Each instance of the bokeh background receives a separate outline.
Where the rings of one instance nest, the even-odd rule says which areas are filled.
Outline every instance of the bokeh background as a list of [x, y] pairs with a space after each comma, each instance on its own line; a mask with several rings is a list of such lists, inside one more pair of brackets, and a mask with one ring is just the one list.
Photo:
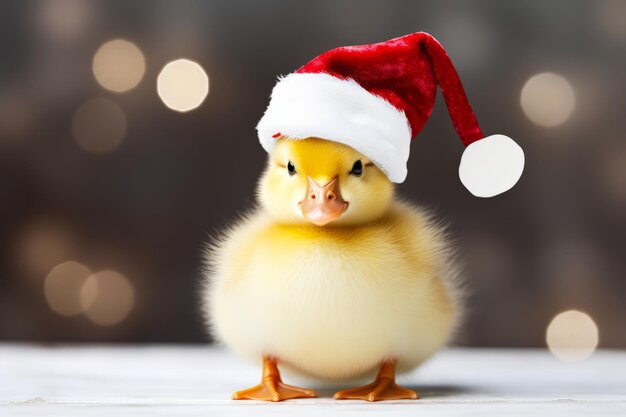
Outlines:
[[255, 126], [265, 108], [277, 75], [289, 73], [320, 53], [337, 46], [381, 41], [416, 31], [429, 31], [443, 43], [456, 65], [484, 132], [509, 134], [524, 147], [527, 159], [526, 173], [513, 191], [488, 200], [473, 198], [458, 181], [457, 168], [462, 149], [440, 96], [431, 120], [413, 144], [408, 180], [397, 189], [402, 196], [430, 208], [447, 221], [465, 260], [470, 311], [457, 343], [478, 346], [544, 346], [550, 322], [554, 340], [594, 347], [597, 333], [601, 347], [626, 348], [624, 321], [626, 313], [626, 116], [626, 2], [618, 0], [590, 1], [314, 1], [173, 1], [15, 0], [0, 3], [0, 340], [34, 341], [201, 342], [207, 339], [197, 305], [203, 243], [254, 203], [255, 184], [266, 159], [256, 139]]

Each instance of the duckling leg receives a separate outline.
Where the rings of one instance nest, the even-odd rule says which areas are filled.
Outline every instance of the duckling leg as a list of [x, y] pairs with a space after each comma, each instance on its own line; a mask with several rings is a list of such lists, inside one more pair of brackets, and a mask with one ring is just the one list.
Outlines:
[[279, 371], [277, 367], [277, 361], [275, 357], [263, 356], [263, 370], [261, 383], [253, 387], [235, 392], [232, 396], [232, 400], [238, 400], [247, 399], [276, 402], [296, 398], [308, 398], [317, 397], [317, 393], [313, 390], [301, 388], [289, 385], [282, 382]]
[[334, 394], [334, 399], [360, 399], [370, 401], [370, 402], [384, 400], [407, 399], [418, 399], [419, 395], [414, 391], [400, 386], [395, 383], [395, 372], [396, 360], [382, 362], [379, 372], [374, 382], [364, 386], [340, 391]]

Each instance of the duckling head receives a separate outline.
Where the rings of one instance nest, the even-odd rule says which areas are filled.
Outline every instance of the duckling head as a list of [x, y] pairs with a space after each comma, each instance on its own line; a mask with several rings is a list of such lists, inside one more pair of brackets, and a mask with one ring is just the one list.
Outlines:
[[316, 138], [298, 139], [280, 138], [268, 158], [268, 163], [259, 183], [258, 192], [259, 201], [278, 222], [289, 224], [305, 224], [309, 222], [319, 226], [331, 224], [339, 226], [360, 224], [373, 221], [383, 216], [389, 207], [394, 195], [394, 186], [384, 173], [369, 159], [349, 146], [332, 141]]

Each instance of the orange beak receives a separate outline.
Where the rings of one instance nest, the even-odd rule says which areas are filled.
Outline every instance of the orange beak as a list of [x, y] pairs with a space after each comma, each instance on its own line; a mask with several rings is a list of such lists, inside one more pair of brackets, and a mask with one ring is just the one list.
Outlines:
[[313, 223], [319, 226], [323, 226], [341, 217], [348, 207], [348, 203], [343, 200], [339, 188], [338, 177], [332, 178], [328, 183], [322, 186], [318, 184], [309, 176], [305, 198], [299, 204], [303, 216]]

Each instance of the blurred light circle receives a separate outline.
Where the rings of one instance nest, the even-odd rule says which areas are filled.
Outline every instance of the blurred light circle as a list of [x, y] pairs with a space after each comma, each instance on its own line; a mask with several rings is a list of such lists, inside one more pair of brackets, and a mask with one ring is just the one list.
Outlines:
[[194, 109], [202, 104], [209, 92], [209, 78], [204, 70], [198, 63], [185, 59], [178, 59], [165, 65], [159, 74], [157, 80], [157, 91], [160, 98], [167, 107], [173, 110], [181, 112], [186, 112]]
[[118, 272], [109, 270], [105, 270], [91, 275], [83, 284], [80, 294], [80, 302], [88, 319], [97, 325], [107, 326], [116, 324], [122, 321], [128, 316], [134, 305], [134, 290], [127, 278]]
[[145, 60], [143, 54], [135, 44], [123, 39], [116, 39], [104, 43], [97, 51], [94, 56], [92, 68], [95, 77], [99, 84], [106, 89], [115, 92], [124, 92], [136, 87], [141, 80], [145, 72]]
[[575, 92], [568, 80], [561, 76], [550, 72], [546, 72], [535, 75], [528, 80], [521, 91], [521, 105], [524, 112], [529, 119], [536, 124], [543, 127], [555, 127], [563, 124], [569, 119], [575, 108]]
[[625, 43], [626, 39], [626, 25], [624, 25], [626, 13], [626, 3], [622, 0], [605, 0], [601, 2], [596, 2], [594, 9], [596, 16], [595, 23], [597, 28], [606, 35], [609, 40]]
[[546, 336], [546, 341], [550, 350], [559, 360], [572, 362], [583, 360], [592, 355], [598, 344], [598, 329], [592, 318], [587, 314], [583, 312], [575, 310], [569, 310], [559, 314], [552, 320], [547, 329]]
[[605, 193], [606, 197], [609, 197], [612, 203], [616, 203], [617, 207], [622, 208], [626, 203], [626, 143], [621, 143], [616, 146], [605, 147], [602, 156], [597, 163], [598, 164], [597, 171], [599, 175], [598, 181], [600, 182], [597, 188]]
[[89, 25], [94, 16], [93, 3], [85, 0], [46, 0], [41, 2], [37, 11], [38, 16], [38, 25], [46, 35], [58, 40], [72, 40], [78, 38], [85, 30]]
[[492, 21], [483, 17], [478, 13], [471, 13], [463, 8], [443, 14], [437, 21], [437, 37], [445, 47], [449, 55], [453, 58], [455, 67], [467, 70], [486, 68], [494, 57], [497, 49], [499, 38], [495, 36]]
[[78, 314], [82, 312], [84, 307], [81, 301], [81, 290], [91, 273], [89, 268], [75, 261], [67, 261], [56, 266], [50, 271], [45, 280], [44, 285], [44, 293], [47, 301], [51, 309], [57, 313], [64, 316], [70, 316]]
[[70, 254], [72, 250], [72, 243], [71, 238], [62, 226], [51, 221], [41, 220], [37, 220], [27, 226], [21, 230], [16, 242], [16, 258], [20, 268], [22, 270], [36, 278], [43, 279], [50, 270], [56, 265], [70, 258]]
[[33, 125], [35, 117], [32, 104], [27, 101], [26, 97], [15, 94], [2, 94], [0, 97], [0, 142], [5, 143], [11, 143], [15, 142], [29, 132]]
[[86, 102], [78, 108], [73, 117], [73, 129], [74, 137], [78, 145], [87, 152], [100, 154], [109, 152], [118, 147], [121, 143], [126, 133], [127, 123], [126, 115], [119, 105], [109, 99], [101, 98], [96, 98]]

